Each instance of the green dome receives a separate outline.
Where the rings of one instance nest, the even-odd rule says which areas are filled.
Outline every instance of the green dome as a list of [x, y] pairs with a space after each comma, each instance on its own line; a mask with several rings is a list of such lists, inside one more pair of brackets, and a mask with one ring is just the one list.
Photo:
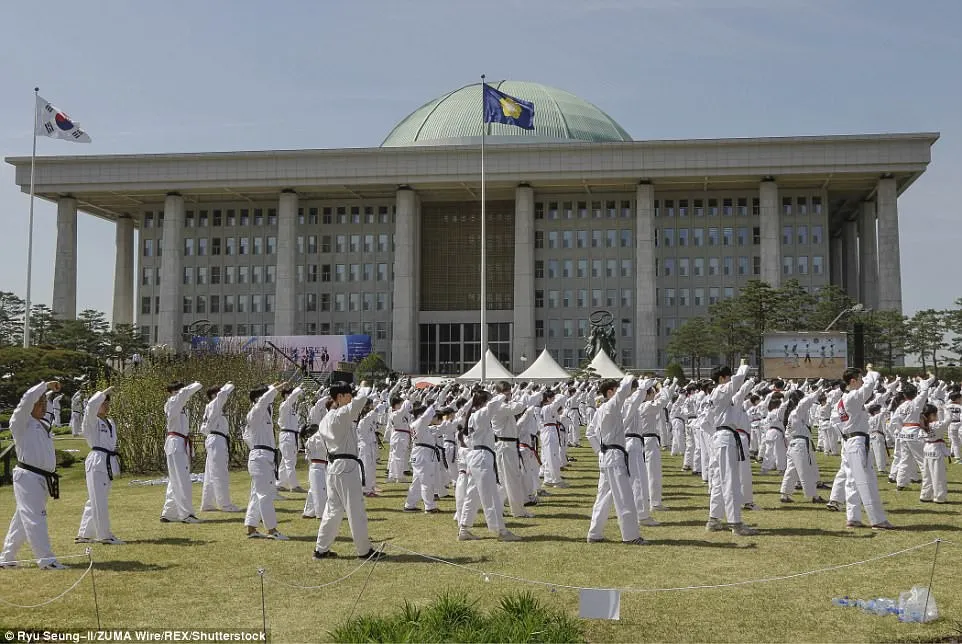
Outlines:
[[[618, 142], [632, 140], [629, 134], [604, 112], [592, 104], [566, 91], [535, 83], [520, 81], [502, 81], [489, 84], [508, 95], [534, 103], [534, 130], [525, 130], [514, 126], [497, 123], [488, 124], [488, 143], [514, 143], [556, 141]], [[381, 147], [395, 147], [468, 143], [476, 142], [482, 135], [482, 97], [481, 84], [477, 83], [455, 90], [425, 104], [398, 123], [382, 143]]]

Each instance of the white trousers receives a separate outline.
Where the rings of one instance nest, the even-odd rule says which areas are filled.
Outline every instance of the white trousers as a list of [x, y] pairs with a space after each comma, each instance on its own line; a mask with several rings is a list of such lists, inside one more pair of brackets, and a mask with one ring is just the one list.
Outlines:
[[540, 487], [539, 469], [539, 465], [536, 454], [533, 448], [526, 447], [522, 447], [522, 476], [524, 493], [529, 501], [536, 500], [538, 491]]
[[948, 437], [950, 440], [950, 446], [951, 454], [957, 461], [962, 459], [962, 423], [951, 423], [948, 429]]
[[671, 420], [671, 455], [682, 455], [685, 451], [685, 421], [674, 416]]
[[305, 505], [302, 514], [303, 516], [321, 518], [325, 509], [327, 500], [327, 464], [321, 463], [311, 463], [308, 472], [309, 492], [305, 500]]
[[281, 459], [278, 470], [278, 486], [285, 488], [292, 489], [300, 487], [296, 473], [296, 468], [298, 452], [298, 435], [286, 430], [281, 430], [279, 436], [279, 448]]
[[410, 434], [400, 431], [392, 430], [389, 445], [388, 470], [388, 482], [403, 482], [405, 469], [408, 462], [410, 449]]
[[71, 415], [70, 423], [71, 433], [74, 436], [78, 436], [82, 434], [82, 424], [83, 412], [73, 412], [72, 410]]
[[485, 450], [473, 449], [465, 456], [467, 471], [467, 483], [464, 495], [461, 526], [469, 527], [473, 525], [480, 505], [482, 509], [489, 531], [495, 534], [500, 534], [505, 528], [502, 512], [503, 506], [498, 491], [498, 486], [495, 475], [495, 458]]
[[518, 444], [510, 441], [497, 441], [495, 448], [497, 467], [502, 487], [507, 498], [512, 515], [516, 517], [522, 516], [527, 513], [524, 504], [528, 499], [523, 478], [522, 464], [519, 455]]
[[780, 472], [785, 471], [787, 464], [787, 454], [784, 434], [778, 430], [769, 428], [766, 432], [764, 443], [768, 448], [764, 456], [761, 467], [762, 471], [776, 470]]
[[795, 485], [800, 481], [805, 498], [811, 499], [817, 496], [817, 470], [814, 464], [814, 451], [811, 447], [811, 441], [806, 438], [795, 438], [790, 441], [787, 451], [788, 460], [780, 491], [782, 496], [790, 496], [794, 493]]
[[683, 459], [683, 468], [693, 469], [693, 471], [699, 471], [700, 462], [696, 459], [698, 447], [698, 443], [696, 439], [696, 430], [690, 422], [686, 424], [685, 433], [685, 449]]
[[588, 539], [604, 539], [604, 530], [608, 519], [610, 508], [613, 502], [621, 534], [622, 541], [631, 541], [640, 537], [639, 520], [635, 501], [631, 488], [631, 483], [621, 454], [617, 454], [618, 459], [605, 466], [600, 465], [606, 455], [602, 454], [599, 457], [599, 480], [596, 499], [592, 509], [592, 515], [588, 533]]
[[368, 533], [367, 517], [364, 501], [360, 468], [359, 463], [346, 459], [340, 459], [329, 464], [327, 472], [327, 501], [318, 531], [316, 543], [316, 551], [327, 552], [337, 536], [342, 521], [346, 514], [356, 550], [358, 555], [365, 555], [372, 549]]
[[871, 448], [874, 456], [877, 472], [884, 472], [888, 465], [887, 451], [886, 446], [886, 439], [883, 433], [877, 432], [870, 433], [871, 441]]
[[14, 513], [9, 526], [0, 557], [0, 562], [16, 561], [19, 549], [24, 542], [28, 543], [40, 567], [56, 561], [51, 546], [48, 532], [46, 507], [48, 495], [46, 480], [43, 476], [16, 467], [13, 471], [13, 491], [15, 503]]
[[[628, 437], [626, 441], [626, 450], [628, 454], [628, 475], [632, 496], [639, 521], [650, 518], [651, 502], [649, 495], [649, 474], [645, 460], [645, 453], [644, 440], [632, 437]], [[605, 529], [602, 524], [601, 530]], [[605, 514], [605, 521], [608, 515]]]
[[202, 488], [201, 511], [208, 511], [225, 508], [231, 506], [229, 482], [229, 458], [227, 441], [221, 436], [210, 433], [205, 439], [205, 448], [206, 454], [204, 480]]
[[712, 435], [711, 442], [712, 454], [708, 465], [710, 490], [709, 517], [721, 520], [723, 512], [729, 524], [741, 524], [742, 499], [741, 492], [741, 466], [739, 462], [739, 450], [738, 439], [728, 430], [718, 430]]
[[167, 436], [165, 443], [165, 450], [168, 469], [168, 483], [165, 495], [165, 502], [161, 512], [161, 516], [172, 521], [181, 521], [194, 513], [190, 476], [190, 460], [184, 443], [184, 439], [178, 436]]
[[[83, 510], [77, 537], [85, 538], [95, 538], [99, 540], [107, 539], [113, 536], [111, 529], [108, 505], [108, 497], [113, 483], [108, 476], [106, 468], [106, 454], [91, 451], [85, 461], [85, 475], [88, 497]], [[119, 468], [114, 468], [115, 474], [119, 472]]]
[[561, 467], [563, 464], [561, 448], [558, 429], [554, 425], [546, 426], [542, 427], [540, 434], [541, 442], [541, 449], [542, 467], [544, 474], [544, 482], [548, 484], [562, 483], [561, 472]]
[[[377, 454], [377, 444], [376, 439], [372, 441], [359, 441], [358, 446], [358, 455], [364, 464], [365, 472], [365, 484], [362, 489], [363, 493], [367, 493], [374, 492], [376, 484]], [[323, 505], [321, 505], [317, 511], [318, 515], [323, 512]]]
[[924, 456], [922, 474], [922, 483], [920, 495], [920, 499], [926, 501], [931, 500], [942, 503], [946, 501], [948, 492], [946, 470], [946, 458], [949, 454], [944, 443], [925, 443], [924, 448]]
[[841, 466], [844, 471], [847, 521], [856, 522], [861, 521], [861, 513], [863, 505], [872, 526], [887, 521], [879, 492], [877, 477], [862, 437], [854, 437], [846, 440], [842, 450], [842, 461]]
[[245, 518], [245, 525], [249, 527], [257, 527], [262, 520], [267, 531], [277, 528], [277, 522], [274, 504], [276, 489], [274, 485], [274, 462], [272, 453], [263, 450], [252, 450], [248, 459], [248, 471], [251, 477], [251, 490]]
[[750, 436], [739, 431], [738, 436], [742, 445], [743, 453], [747, 456], [744, 460], [737, 462], [741, 470], [740, 476], [741, 490], [741, 501], [743, 505], [753, 503], [752, 463], [752, 460], [748, 457], [750, 449]]
[[643, 439], [646, 463], [648, 486], [648, 497], [650, 502], [650, 506], [662, 506], [662, 458], [659, 439], [652, 437], [647, 437]]
[[908, 486], [919, 474], [922, 468], [924, 441], [916, 439], [902, 439], [902, 448], [901, 459], [896, 472], [896, 482], [898, 487]]
[[416, 506], [419, 498], [423, 502], [425, 511], [438, 507], [434, 498], [436, 487], [436, 471], [438, 467], [437, 459], [433, 449], [415, 445], [412, 450], [411, 462], [412, 466], [412, 477], [405, 503], [405, 507], [411, 508]]

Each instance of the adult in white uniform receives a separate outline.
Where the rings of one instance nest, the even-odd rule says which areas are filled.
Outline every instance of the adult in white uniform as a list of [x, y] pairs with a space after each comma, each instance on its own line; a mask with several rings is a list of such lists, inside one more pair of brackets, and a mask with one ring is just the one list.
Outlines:
[[627, 451], [625, 445], [625, 427], [622, 415], [623, 405], [629, 394], [634, 377], [629, 375], [619, 383], [614, 380], [603, 381], [599, 387], [599, 392], [605, 400], [598, 408], [585, 436], [598, 456], [599, 474], [598, 489], [587, 537], [589, 543], [604, 541], [604, 530], [613, 501], [623, 543], [643, 546], [648, 543], [640, 536], [638, 513], [631, 486]]
[[956, 390], [950, 392], [948, 396], [949, 402], [945, 407], [945, 412], [949, 421], [948, 432], [951, 454], [956, 464], [962, 463], [962, 393]]
[[187, 386], [177, 383], [168, 386], [169, 397], [164, 406], [166, 417], [166, 436], [164, 447], [168, 469], [168, 482], [164, 504], [161, 514], [161, 522], [170, 522], [199, 523], [200, 519], [195, 516], [192, 500], [190, 473], [192, 450], [189, 435], [189, 420], [185, 407], [191, 396], [202, 388], [201, 383], [195, 382]]
[[799, 389], [789, 392], [789, 401], [785, 411], [785, 425], [789, 442], [787, 453], [788, 462], [780, 489], [782, 503], [789, 503], [793, 502], [791, 497], [797, 483], [801, 483], [804, 496], [814, 503], [825, 503], [824, 499], [818, 496], [816, 486], [818, 475], [818, 470], [815, 458], [815, 450], [812, 444], [811, 428], [808, 422], [811, 409], [821, 394], [820, 389], [815, 389], [806, 394]]
[[363, 383], [355, 399], [351, 385], [344, 383], [337, 383], [330, 388], [332, 406], [320, 425], [318, 434], [323, 440], [329, 454], [328, 477], [328, 498], [319, 528], [313, 558], [320, 559], [337, 556], [330, 548], [338, 533], [341, 522], [346, 514], [358, 557], [363, 559], [382, 557], [383, 553], [372, 548], [368, 533], [367, 518], [362, 490], [366, 473], [358, 456], [357, 437], [355, 426], [357, 418], [367, 403], [369, 390]]
[[297, 479], [296, 469], [300, 431], [299, 415], [297, 411], [299, 401], [303, 392], [303, 388], [299, 386], [287, 392], [278, 410], [280, 463], [278, 471], [278, 490], [302, 493], [307, 491], [300, 484]]
[[626, 467], [629, 474], [629, 481], [640, 525], [653, 526], [661, 524], [650, 516], [651, 505], [649, 494], [649, 484], [644, 442], [641, 427], [642, 420], [640, 409], [647, 401], [653, 399], [655, 380], [645, 380], [639, 382], [633, 380], [632, 387], [637, 387], [627, 398], [621, 408], [625, 434], [624, 446], [627, 453]]
[[661, 443], [662, 437], [659, 429], [665, 422], [665, 409], [670, 402], [677, 385], [677, 379], [670, 383], [666, 380], [663, 384], [662, 389], [656, 394], [652, 393], [652, 398], [642, 404], [640, 410], [641, 422], [640, 426], [644, 450], [647, 474], [648, 494], [651, 509], [662, 510], [662, 466]]
[[561, 477], [561, 470], [564, 465], [562, 446], [564, 430], [561, 420], [560, 414], [566, 400], [565, 396], [548, 391], [543, 394], [543, 402], [541, 406], [542, 426], [540, 437], [541, 441], [541, 450], [545, 485], [551, 487], [566, 488], [570, 485]]
[[88, 494], [88, 499], [84, 507], [77, 536], [75, 543], [87, 543], [95, 540], [99, 543], [121, 546], [124, 542], [114, 536], [111, 530], [108, 503], [108, 498], [114, 476], [120, 473], [119, 455], [116, 450], [117, 440], [116, 423], [108, 417], [111, 402], [110, 397], [111, 387], [105, 390], [96, 392], [88, 401], [83, 421], [83, 434], [91, 450], [85, 460], [85, 475]]
[[83, 388], [81, 387], [71, 396], [71, 417], [70, 422], [71, 434], [74, 436], [80, 436], [83, 432], [83, 417], [85, 405]]
[[863, 380], [859, 368], [849, 368], [842, 374], [846, 391], [837, 404], [837, 409], [844, 441], [842, 452], [842, 468], [845, 478], [845, 493], [847, 520], [847, 527], [862, 527], [861, 514], [863, 505], [873, 529], [888, 530], [895, 528], [887, 519], [879, 493], [877, 478], [869, 458], [869, 424], [865, 404], [869, 399], [880, 376], [868, 366], [868, 373]]
[[432, 424], [436, 416], [436, 406], [432, 404], [425, 408], [418, 408], [414, 410], [415, 419], [410, 426], [413, 445], [411, 453], [412, 479], [403, 508], [404, 512], [418, 512], [417, 504], [419, 497], [423, 503], [425, 513], [440, 513], [435, 498], [436, 486], [436, 477], [441, 457], [435, 444], [436, 440], [435, 431], [437, 426]]
[[[277, 383], [266, 388], [261, 387], [251, 391], [249, 395], [253, 405], [246, 417], [246, 425], [242, 436], [250, 449], [248, 457], [248, 471], [251, 477], [251, 490], [245, 518], [248, 538], [271, 538], [282, 541], [289, 539], [277, 530], [277, 521], [274, 503], [276, 490], [274, 484], [277, 459], [277, 450], [275, 446], [272, 411], [272, 404], [280, 391], [281, 383]], [[257, 528], [262, 521], [268, 534], [260, 533]]]
[[52, 551], [48, 532], [46, 507], [48, 496], [59, 497], [59, 485], [56, 470], [56, 456], [49, 422], [45, 421], [47, 400], [44, 393], [60, 391], [60, 383], [55, 381], [38, 383], [23, 395], [10, 420], [9, 426], [14, 441], [17, 464], [13, 472], [13, 492], [15, 508], [0, 555], [0, 567], [16, 567], [16, 555], [23, 543], [28, 543], [41, 569], [60, 570], [67, 568], [57, 561]]
[[543, 398], [539, 393], [532, 394], [526, 390], [519, 393], [517, 399], [511, 401], [511, 385], [506, 382], [499, 382], [496, 388], [498, 394], [492, 398], [488, 405], [491, 415], [491, 422], [495, 437], [496, 465], [504, 492], [508, 501], [512, 516], [517, 517], [530, 518], [535, 515], [525, 509], [525, 504], [528, 500], [523, 478], [519, 429], [516, 419], [530, 407], [535, 405]]
[[309, 465], [308, 474], [308, 492], [302, 514], [302, 518], [321, 518], [326, 507], [327, 493], [327, 471], [328, 461], [327, 450], [322, 439], [317, 435], [317, 431], [332, 402], [329, 396], [323, 395], [312, 407], [308, 414], [308, 432], [311, 432], [305, 440], [305, 455]]
[[206, 454], [204, 480], [202, 488], [201, 511], [241, 512], [241, 508], [233, 504], [230, 498], [229, 473], [230, 431], [227, 419], [223, 414], [224, 407], [235, 387], [232, 383], [228, 382], [222, 386], [208, 388], [207, 393], [208, 399], [200, 429], [205, 438], [205, 450]]
[[[387, 427], [390, 431], [387, 482], [400, 483], [406, 482], [404, 471], [409, 459], [411, 444], [410, 413], [413, 407], [412, 401], [395, 396], [391, 400], [391, 410], [388, 415]], [[392, 391], [398, 387], [399, 382]]]

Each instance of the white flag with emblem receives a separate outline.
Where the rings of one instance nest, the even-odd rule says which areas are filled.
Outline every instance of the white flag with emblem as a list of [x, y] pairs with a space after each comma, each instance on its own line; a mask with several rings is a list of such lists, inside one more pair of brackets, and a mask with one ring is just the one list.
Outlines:
[[49, 137], [68, 140], [76, 142], [87, 143], [91, 142], [90, 136], [79, 127], [79, 123], [73, 120], [64, 112], [41, 97], [37, 96], [36, 110], [37, 110], [35, 130], [36, 134]]

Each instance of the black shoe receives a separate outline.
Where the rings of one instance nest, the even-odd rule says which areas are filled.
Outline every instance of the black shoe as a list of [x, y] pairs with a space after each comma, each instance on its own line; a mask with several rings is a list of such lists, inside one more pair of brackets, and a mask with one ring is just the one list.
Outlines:
[[373, 548], [367, 553], [362, 555], [358, 555], [357, 559], [368, 560], [366, 559], [377, 560], [382, 559], [387, 557], [386, 553]]
[[172, 520], [162, 516], [161, 518], [160, 516], [160, 522], [163, 523], [171, 523], [172, 521]]
[[405, 470], [403, 473], [404, 476], [413, 476], [412, 471], [408, 470]]
[[523, 503], [524, 507], [532, 507], [538, 505], [537, 501], [528, 501], [528, 502]]
[[330, 551], [320, 552], [314, 549], [313, 555], [313, 559], [318, 560], [328, 558], [336, 558], [337, 556], [336, 552]]
[[404, 512], [411, 513], [417, 512], [420, 510], [416, 507], [408, 507], [406, 506], [402, 508]]
[[819, 489], [831, 489], [831, 486], [823, 482], [820, 481], [816, 483], [816, 488]]

